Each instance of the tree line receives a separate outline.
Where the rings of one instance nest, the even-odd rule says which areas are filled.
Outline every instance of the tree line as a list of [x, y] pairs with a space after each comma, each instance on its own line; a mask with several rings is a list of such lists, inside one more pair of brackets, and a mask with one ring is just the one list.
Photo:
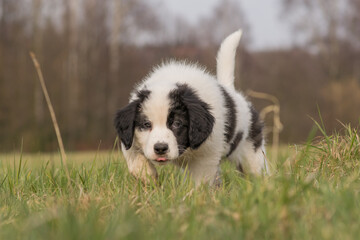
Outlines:
[[[340, 8], [330, 7], [322, 0], [310, 1], [300, 0], [283, 0], [284, 19], [292, 18], [292, 12], [301, 10], [308, 15], [293, 20], [294, 33], [302, 36], [303, 42], [294, 44], [291, 48], [277, 50], [251, 51], [248, 46], [251, 41], [251, 30], [240, 5], [234, 0], [220, 1], [213, 11], [194, 24], [168, 13], [164, 6], [151, 5], [144, 0], [0, 0], [0, 151], [15, 150], [23, 140], [25, 150], [56, 150], [56, 139], [37, 77], [28, 52], [33, 51], [39, 59], [67, 149], [78, 150], [112, 146], [115, 136], [112, 122], [115, 111], [126, 104], [133, 85], [141, 80], [153, 66], [169, 58], [186, 59], [199, 62], [215, 73], [216, 53], [220, 40], [239, 26], [245, 29], [245, 37], [237, 56], [237, 88], [243, 91], [249, 89], [269, 93], [279, 98], [281, 106], [281, 117], [284, 127], [281, 137], [282, 142], [295, 142], [304, 141], [313, 124], [308, 116], [317, 117], [319, 108], [328, 129], [336, 128], [338, 120], [355, 124], [359, 122], [360, 96], [360, 34], [359, 25], [360, 0], [350, 1]], [[267, 103], [254, 99], [257, 108], [261, 109]], [[322, 19], [306, 26], [304, 19]], [[273, 123], [266, 119], [268, 126]]]

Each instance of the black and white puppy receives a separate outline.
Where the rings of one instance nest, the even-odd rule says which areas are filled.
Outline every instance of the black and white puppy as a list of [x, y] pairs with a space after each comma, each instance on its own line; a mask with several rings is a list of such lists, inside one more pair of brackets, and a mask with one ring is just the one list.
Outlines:
[[149, 176], [156, 177], [157, 173], [154, 165], [160, 165], [172, 162], [180, 167], [187, 168], [196, 185], [206, 182], [212, 184], [217, 176], [221, 158], [226, 157], [235, 163], [238, 169], [246, 173], [258, 175], [269, 172], [265, 156], [264, 141], [262, 133], [262, 124], [257, 113], [252, 106], [234, 87], [235, 54], [241, 35], [240, 29], [226, 38], [222, 43], [217, 55], [217, 78], [211, 75], [203, 68], [197, 65], [184, 62], [171, 61], [155, 68], [132, 92], [129, 104], [117, 112], [114, 125], [121, 140], [121, 147], [130, 172], [135, 176], [144, 180]]

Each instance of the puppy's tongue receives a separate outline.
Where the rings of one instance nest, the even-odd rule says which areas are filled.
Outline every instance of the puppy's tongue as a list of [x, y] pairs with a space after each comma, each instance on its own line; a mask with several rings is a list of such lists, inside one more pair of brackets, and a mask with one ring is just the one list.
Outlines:
[[161, 158], [158, 158], [155, 160], [160, 161], [166, 161], [167, 159], [163, 157], [159, 157]]

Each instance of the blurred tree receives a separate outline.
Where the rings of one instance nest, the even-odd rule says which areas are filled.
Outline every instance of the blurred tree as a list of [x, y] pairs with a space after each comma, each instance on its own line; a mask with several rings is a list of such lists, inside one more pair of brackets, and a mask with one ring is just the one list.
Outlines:
[[344, 74], [342, 63], [345, 58], [352, 57], [349, 51], [348, 45], [352, 43], [351, 48], [359, 44], [360, 35], [360, 30], [356, 31], [355, 29], [359, 29], [359, 25], [355, 23], [359, 15], [359, 0], [335, 0], [331, 1], [325, 0], [283, 0], [284, 5], [284, 15], [295, 21], [293, 23], [295, 33], [301, 33], [305, 42], [305, 46], [312, 52], [319, 54], [324, 65], [325, 70], [328, 72], [328, 78], [331, 80], [341, 80]]
[[[120, 65], [121, 61], [120, 56], [122, 55], [121, 50], [121, 45], [142, 44], [142, 41], [151, 35], [155, 37], [160, 28], [160, 23], [154, 12], [155, 11], [145, 0], [112, 0], [109, 4], [110, 20], [109, 35], [108, 33], [109, 43], [109, 79], [107, 91], [107, 122], [112, 123], [114, 111], [119, 107], [119, 100], [122, 100], [119, 93], [124, 85], [127, 85], [134, 80], [124, 78], [122, 79], [119, 78], [119, 71], [122, 69]], [[112, 129], [112, 124], [107, 124], [106, 126]], [[123, 69], [126, 73], [130, 69]]]
[[327, 69], [330, 80], [335, 80], [339, 78], [339, 47], [341, 39], [341, 35], [344, 29], [342, 24], [344, 13], [343, 1], [337, 0], [330, 1], [324, 0], [283, 0], [284, 4], [284, 14], [291, 18], [295, 16], [300, 16], [294, 20], [294, 30], [299, 33], [299, 32], [303, 33], [305, 37], [306, 45], [311, 51], [319, 53], [323, 60], [324, 66]]
[[[199, 32], [199, 41], [202, 46], [211, 46], [217, 48], [225, 36], [241, 28], [243, 30], [243, 34], [241, 39], [240, 46], [241, 52], [236, 56], [237, 60], [236, 61], [237, 63], [235, 67], [235, 86], [240, 87], [240, 82], [243, 77], [243, 68], [242, 70], [243, 63], [243, 59], [246, 55], [245, 49], [249, 42], [251, 33], [250, 32], [250, 28], [246, 20], [246, 17], [240, 5], [239, 1], [233, 0], [224, 0], [217, 3], [210, 14], [199, 21], [197, 28]], [[216, 51], [214, 48], [214, 52]]]
[[107, 108], [107, 115], [110, 121], [112, 114], [113, 116], [114, 111], [117, 107], [118, 101], [118, 96], [117, 92], [119, 87], [119, 83], [120, 53], [120, 46], [121, 28], [123, 23], [125, 12], [127, 11], [127, 7], [123, 0], [113, 0], [111, 3], [111, 24], [109, 38], [109, 54], [110, 58], [109, 69], [109, 85], [108, 91], [109, 89], [108, 95], [109, 93]]
[[67, 59], [64, 63], [66, 64], [66, 75], [64, 75], [67, 88], [67, 99], [66, 97], [67, 105], [68, 117], [67, 121], [68, 133], [70, 135], [70, 139], [73, 144], [76, 139], [76, 133], [78, 129], [81, 129], [81, 125], [83, 125], [83, 116], [81, 113], [80, 103], [81, 85], [79, 74], [79, 22], [80, 0], [64, 0], [65, 8], [64, 20], [65, 26], [65, 34], [67, 38]]
[[[78, 48], [79, 68], [79, 76], [81, 80], [81, 87], [80, 104], [81, 108], [79, 113], [82, 117], [81, 124], [76, 131], [83, 134], [78, 136], [79, 139], [88, 138], [92, 138], [92, 136], [100, 136], [107, 132], [107, 118], [106, 110], [107, 102], [108, 56], [108, 42], [106, 41], [107, 33], [107, 22], [108, 6], [109, 0], [104, 1], [100, 0], [86, 0], [81, 3], [81, 12], [79, 23], [79, 37], [81, 43]], [[82, 145], [80, 141], [76, 141], [77, 146]]]
[[[0, 131], [2, 131], [2, 129], [6, 122], [5, 113], [6, 115], [6, 105], [1, 103], [5, 101], [4, 95], [3, 90], [4, 92], [4, 79], [3, 72], [4, 74], [3, 63], [3, 59], [4, 58], [0, 57]], [[6, 4], [5, 0], [0, 0], [0, 32], [3, 34], [0, 34], [0, 56], [4, 56], [3, 49], [4, 44], [5, 26], [5, 13], [4, 15], [5, 5]], [[0, 140], [5, 137], [0, 134]]]
[[200, 31], [200, 35], [201, 43], [209, 45], [218, 45], [222, 41], [223, 37], [241, 28], [247, 34], [244, 34], [242, 40], [242, 45], [249, 41], [250, 35], [250, 28], [246, 20], [246, 17], [240, 5], [239, 1], [233, 0], [224, 0], [222, 1], [218, 1], [218, 3], [209, 15], [200, 20], [197, 27]]
[[[292, 20], [295, 33], [300, 33], [305, 41], [303, 47], [314, 56], [321, 65], [322, 70], [325, 74], [312, 81], [314, 83], [323, 82], [323, 85], [315, 88], [318, 95], [317, 102], [323, 112], [323, 116], [327, 123], [327, 127], [334, 130], [338, 124], [335, 119], [349, 123], [358, 124], [359, 116], [358, 111], [350, 111], [351, 108], [355, 109], [355, 104], [349, 106], [349, 99], [357, 99], [357, 96], [345, 97], [346, 90], [349, 94], [357, 94], [357, 88], [352, 91], [347, 91], [352, 87], [358, 87], [354, 82], [360, 82], [360, 35], [359, 20], [360, 0], [283, 0], [285, 15]], [[342, 109], [348, 109], [345, 111], [340, 111], [336, 106], [343, 105]], [[309, 78], [304, 80], [308, 82]]]
[[357, 78], [359, 83], [360, 83], [360, 33], [360, 0], [348, 0], [349, 7], [346, 15], [345, 16], [345, 21], [347, 32], [351, 37], [350, 41], [352, 46], [357, 50], [352, 52], [353, 55], [354, 53], [358, 55], [358, 57], [353, 59], [355, 60], [353, 64], [354, 77]]
[[[41, 63], [42, 55], [42, 41], [43, 39], [42, 34], [43, 32], [40, 26], [41, 15], [42, 5], [42, 0], [32, 0], [32, 14], [33, 12], [32, 21], [32, 42], [33, 40], [32, 46], [33, 50], [37, 56], [37, 57]], [[35, 120], [38, 126], [41, 128], [44, 120], [44, 99], [43, 94], [41, 90], [41, 86], [37, 80], [35, 85], [34, 92], [34, 110]]]
[[360, 49], [360, 0], [348, 0], [349, 7], [345, 16], [345, 20], [347, 31], [353, 38], [352, 44], [358, 49]]

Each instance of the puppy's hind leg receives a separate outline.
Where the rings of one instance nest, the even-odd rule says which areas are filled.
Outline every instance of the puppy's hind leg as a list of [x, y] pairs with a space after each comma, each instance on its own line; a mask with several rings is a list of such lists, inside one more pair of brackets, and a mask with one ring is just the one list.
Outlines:
[[265, 149], [263, 145], [256, 148], [254, 147], [252, 142], [246, 139], [234, 152], [230, 157], [229, 157], [231, 161], [235, 162], [238, 170], [243, 173], [257, 176], [262, 175], [266, 175], [270, 174], [270, 172], [266, 158], [265, 153]]

